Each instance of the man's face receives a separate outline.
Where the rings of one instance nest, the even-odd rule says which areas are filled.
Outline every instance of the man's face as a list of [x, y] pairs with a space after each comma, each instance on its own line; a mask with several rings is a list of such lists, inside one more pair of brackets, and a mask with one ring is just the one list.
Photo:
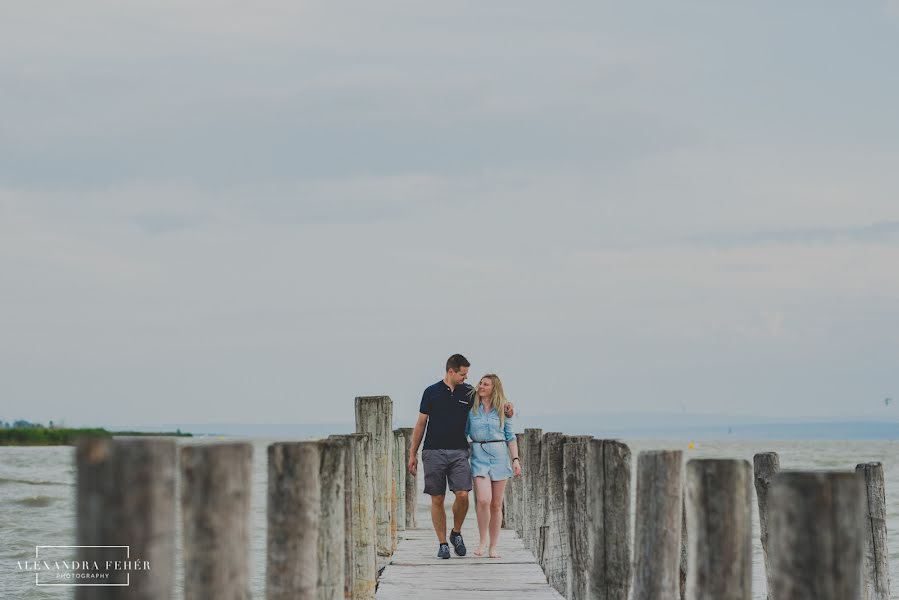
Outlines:
[[462, 366], [459, 371], [455, 371], [451, 369], [449, 372], [451, 379], [454, 385], [461, 385], [467, 379], [469, 367]]

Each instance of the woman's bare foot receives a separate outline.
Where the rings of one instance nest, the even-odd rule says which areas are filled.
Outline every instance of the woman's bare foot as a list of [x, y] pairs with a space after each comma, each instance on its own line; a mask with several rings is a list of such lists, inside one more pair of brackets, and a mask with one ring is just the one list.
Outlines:
[[489, 557], [492, 558], [500, 558], [500, 556], [497, 551], [497, 547], [490, 547], [489, 552]]
[[486, 544], [482, 544], [474, 551], [474, 555], [479, 556], [483, 556], [486, 548]]

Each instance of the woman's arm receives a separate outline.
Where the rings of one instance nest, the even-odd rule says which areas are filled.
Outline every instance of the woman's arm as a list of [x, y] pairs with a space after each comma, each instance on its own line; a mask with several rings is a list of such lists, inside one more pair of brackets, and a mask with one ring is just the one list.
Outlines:
[[521, 476], [521, 463], [518, 450], [517, 440], [514, 436], [512, 440], [506, 441], [509, 449], [511, 462], [514, 476]]

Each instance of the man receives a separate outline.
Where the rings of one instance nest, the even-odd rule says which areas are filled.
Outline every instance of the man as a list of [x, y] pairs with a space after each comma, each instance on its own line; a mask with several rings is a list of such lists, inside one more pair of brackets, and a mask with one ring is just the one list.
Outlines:
[[[473, 387], [465, 383], [470, 365], [469, 361], [460, 354], [454, 354], [446, 361], [446, 371], [443, 379], [425, 389], [420, 406], [420, 413], [413, 431], [408, 466], [409, 472], [414, 475], [417, 471], [417, 453], [424, 433], [427, 428], [422, 455], [425, 480], [424, 492], [431, 496], [431, 510], [432, 522], [439, 541], [438, 558], [449, 559], [450, 553], [446, 530], [446, 515], [444, 505], [447, 484], [456, 497], [453, 506], [453, 528], [450, 533], [449, 540], [457, 556], [465, 556], [467, 551], [460, 531], [469, 507], [468, 493], [473, 488], [469, 460], [470, 451], [465, 432], [466, 423], [473, 398], [469, 395]], [[513, 410], [511, 404], [507, 406], [506, 415], [511, 418]]]

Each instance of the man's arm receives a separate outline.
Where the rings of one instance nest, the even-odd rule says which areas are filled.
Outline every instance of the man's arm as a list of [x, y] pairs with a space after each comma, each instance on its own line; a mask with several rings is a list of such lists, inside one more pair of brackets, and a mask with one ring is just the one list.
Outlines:
[[417, 457], [418, 451], [428, 419], [428, 415], [423, 413], [419, 413], [418, 419], [413, 429], [410, 450], [410, 454], [408, 458], [408, 470], [411, 475], [416, 475], [417, 469]]

